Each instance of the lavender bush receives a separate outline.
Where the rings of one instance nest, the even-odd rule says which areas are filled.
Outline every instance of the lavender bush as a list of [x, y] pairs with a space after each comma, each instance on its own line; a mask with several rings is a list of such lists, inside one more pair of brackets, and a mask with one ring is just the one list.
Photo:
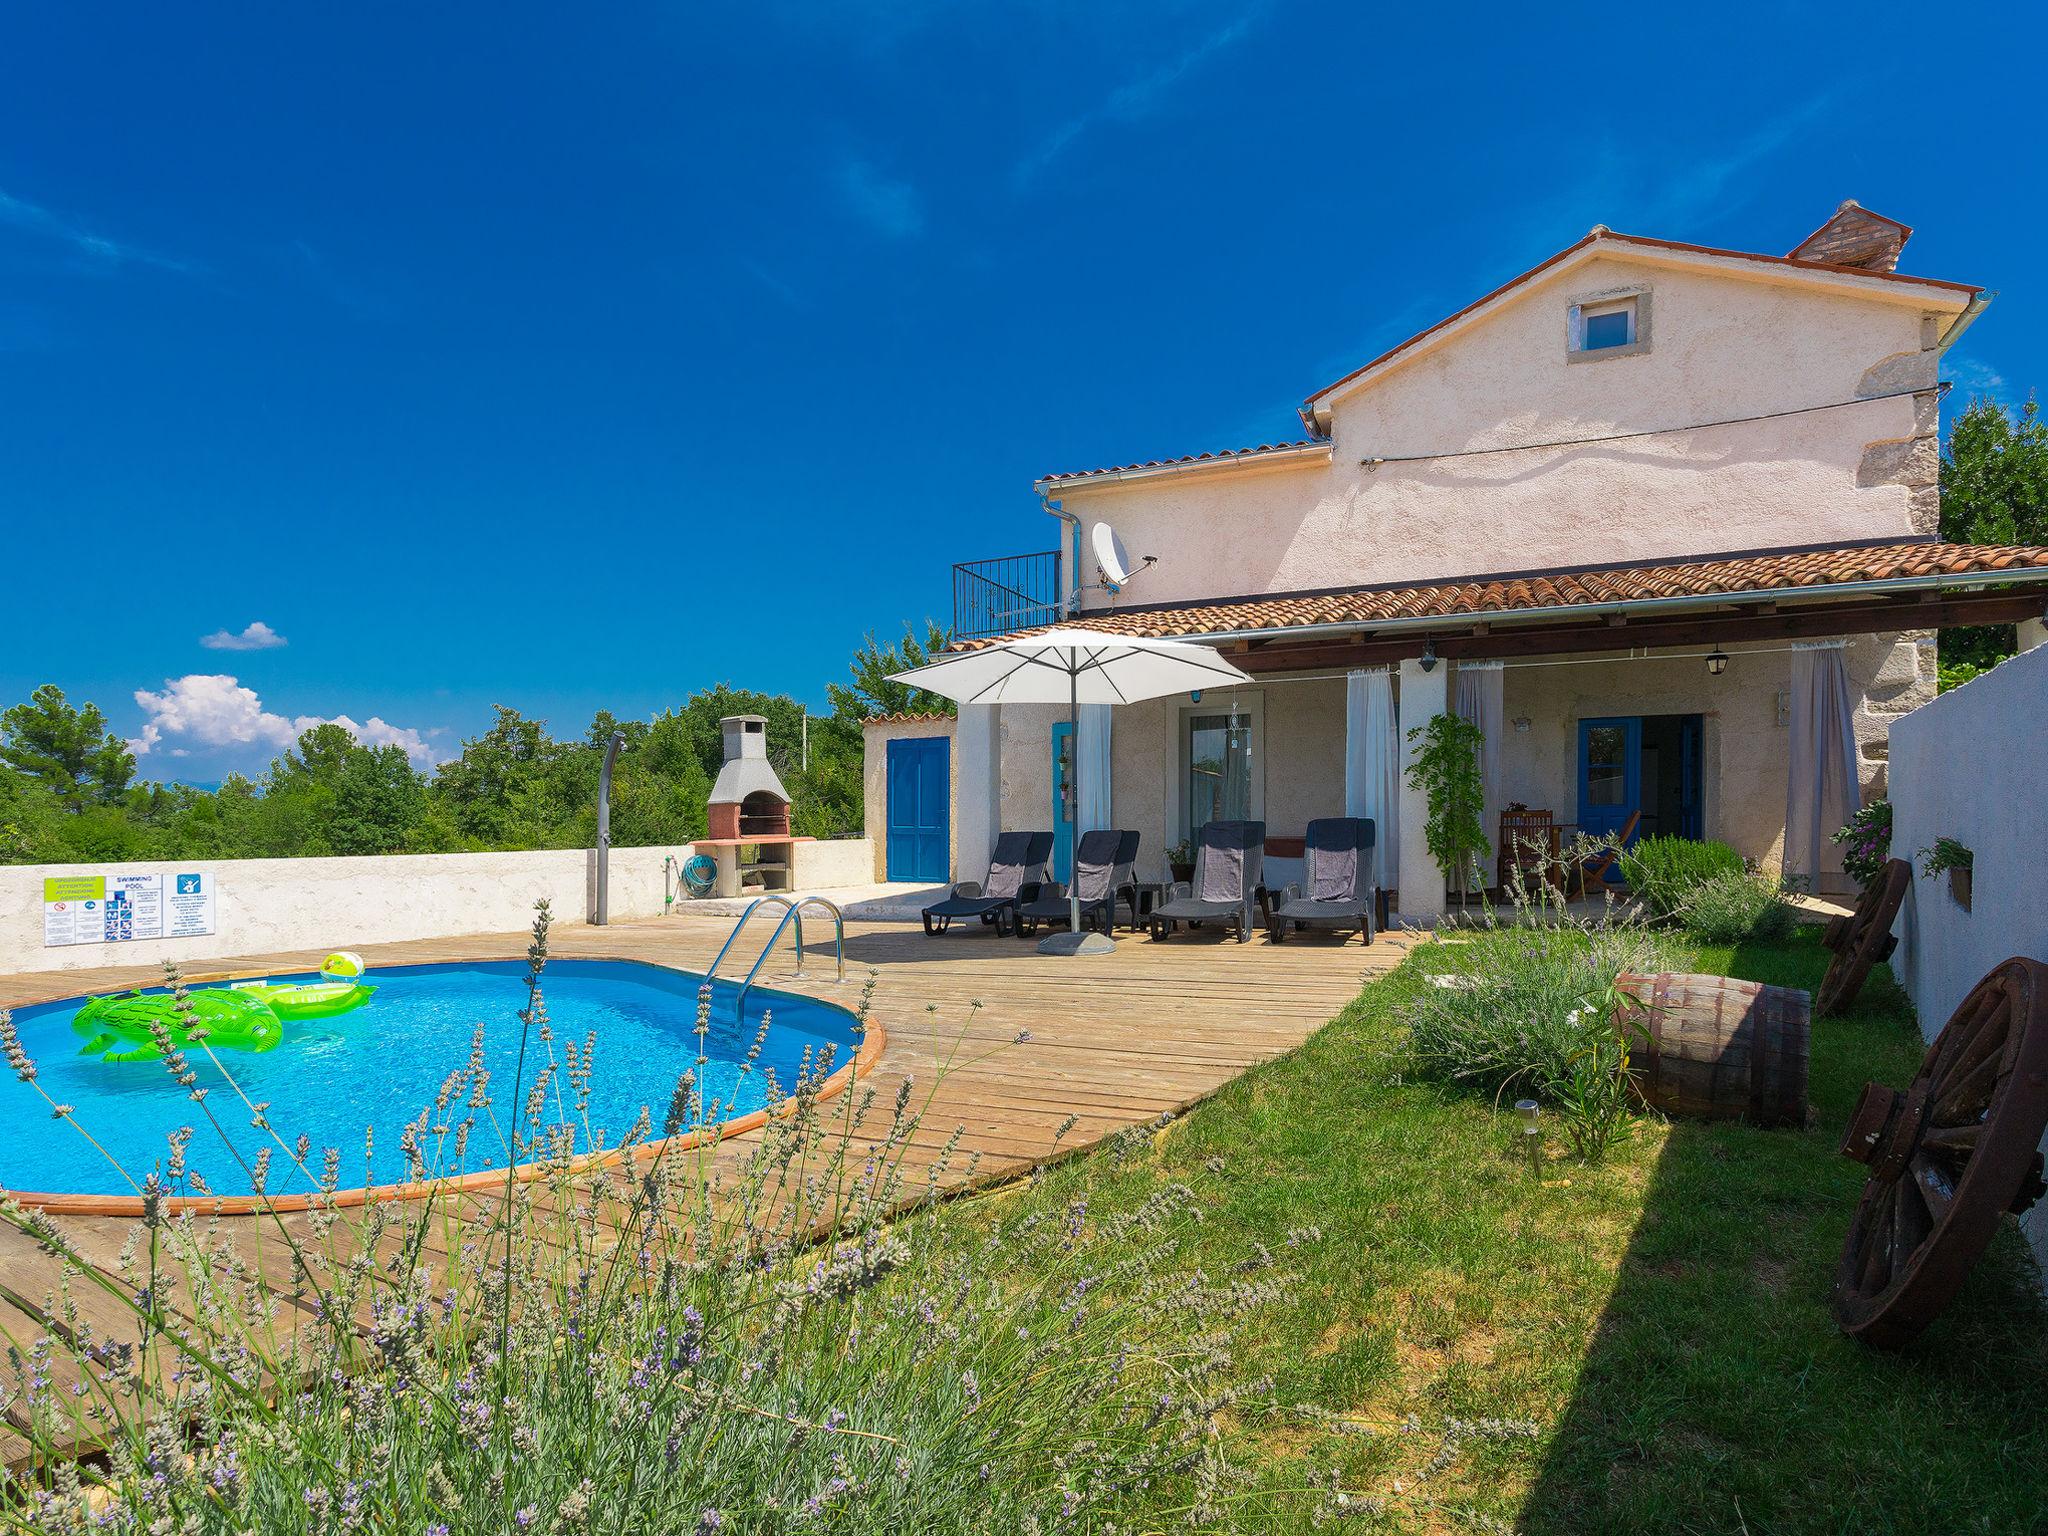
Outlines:
[[[1632, 1041], [1621, 1006], [1628, 1000], [1616, 979], [1624, 972], [1653, 972], [1677, 966], [1684, 954], [1674, 941], [1649, 928], [1639, 909], [1604, 893], [1599, 910], [1577, 914], [1543, 881], [1510, 880], [1511, 906], [1505, 911], [1491, 907], [1444, 930], [1442, 949], [1426, 961], [1432, 981], [1404, 1011], [1411, 1051], [1419, 1072], [1472, 1086], [1500, 1099], [1528, 1095], [1552, 1112], [1573, 1151], [1594, 1162], [1629, 1132], [1632, 1122]], [[1603, 846], [1581, 836], [1566, 852], [1566, 860], [1584, 863]]]
[[[422, 1198], [343, 1205], [341, 1153], [292, 1140], [234, 1088], [207, 1092], [168, 1030], [157, 1041], [166, 1067], [192, 1097], [197, 1132], [175, 1136], [164, 1163], [134, 1181], [146, 1207], [116, 1261], [91, 1264], [65, 1224], [6, 1201], [0, 1214], [64, 1262], [64, 1282], [47, 1304], [65, 1328], [11, 1346], [3, 1394], [44, 1460], [31, 1475], [0, 1478], [0, 1521], [49, 1532], [221, 1533], [727, 1536], [739, 1532], [1114, 1531], [1119, 1510], [1139, 1499], [1213, 1526], [1248, 1508], [1224, 1454], [1223, 1425], [1249, 1405], [1223, 1383], [1232, 1334], [1285, 1280], [1263, 1248], [1221, 1281], [1176, 1266], [1176, 1244], [1202, 1212], [1193, 1189], [1176, 1184], [1110, 1219], [1092, 1217], [1085, 1187], [1061, 1216], [941, 1224], [936, 1197], [949, 1171], [973, 1171], [954, 1134], [923, 1174], [906, 1163], [922, 1109], [907, 1081], [885, 1102], [863, 1084], [826, 1101], [831, 1054], [809, 1059], [796, 1083], [766, 1085], [775, 1112], [760, 1135], [721, 1146], [697, 1071], [685, 1070], [659, 1127], [646, 1112], [598, 1168], [585, 1111], [597, 1043], [557, 1043], [546, 1021], [546, 906], [533, 924], [519, 1071], [503, 1095], [474, 1053], [399, 1137], [413, 1178], [436, 1186]], [[170, 1198], [205, 1194], [196, 1146], [212, 1143], [258, 1192], [281, 1159], [318, 1184], [311, 1210], [224, 1223]], [[31, 1084], [36, 1070], [0, 1013], [10, 1065]], [[700, 1127], [707, 1135], [691, 1149], [658, 1138]], [[51, 1103], [56, 1121], [82, 1135], [68, 1106]], [[699, 999], [699, 1066], [711, 1001]], [[103, 1451], [81, 1462], [68, 1454], [82, 1439]], [[487, 1188], [449, 1182], [488, 1168]]]

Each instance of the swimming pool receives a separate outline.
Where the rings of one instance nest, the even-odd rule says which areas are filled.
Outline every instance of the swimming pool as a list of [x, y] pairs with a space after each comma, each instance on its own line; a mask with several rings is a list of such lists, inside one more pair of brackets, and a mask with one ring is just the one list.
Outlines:
[[[400, 1182], [408, 1175], [399, 1135], [471, 1059], [473, 1030], [483, 1027], [481, 1055], [499, 1124], [509, 1124], [526, 994], [523, 961], [425, 964], [374, 970], [367, 979], [378, 989], [365, 1005], [338, 1017], [286, 1023], [280, 1043], [265, 1052], [221, 1050], [218, 1058], [286, 1142], [309, 1137], [315, 1173], [328, 1147], [340, 1151], [342, 1188]], [[564, 959], [548, 963], [542, 985], [554, 1045], [529, 1040], [526, 1087], [551, 1058], [558, 1067], [541, 1111], [547, 1125], [570, 1124], [585, 1148], [584, 1119], [599, 1146], [616, 1145], [645, 1108], [658, 1136], [681, 1072], [696, 1062], [699, 975], [636, 961]], [[186, 1158], [216, 1196], [247, 1197], [251, 1181], [201, 1110], [158, 1061], [114, 1062], [83, 1054], [71, 1021], [86, 999], [76, 997], [14, 1010], [16, 1032], [38, 1068], [38, 1082], [136, 1181], [168, 1162], [170, 1135], [194, 1127]], [[764, 1108], [769, 1070], [785, 1092], [795, 1083], [805, 1058], [830, 1050], [834, 1069], [852, 1065], [858, 1044], [853, 1013], [830, 1003], [756, 987], [747, 997], [745, 1023], [736, 1014], [737, 985], [716, 982], [698, 1087], [726, 1121]], [[15, 1192], [132, 1197], [135, 1189], [79, 1131], [55, 1120], [35, 1089], [9, 1076], [0, 1082], [0, 1122], [12, 1131], [0, 1151], [0, 1186]], [[209, 1094], [206, 1104], [248, 1158], [266, 1141], [204, 1050], [185, 1053]], [[481, 1111], [466, 1157], [469, 1170], [504, 1162], [503, 1138]], [[588, 1106], [581, 1114], [566, 1071], [570, 1043], [580, 1052], [593, 1036]], [[265, 1190], [271, 1196], [305, 1195], [312, 1185], [276, 1152]], [[772, 1021], [753, 1071], [741, 1071], [766, 1009]], [[450, 1124], [465, 1113], [460, 1104], [429, 1119]]]

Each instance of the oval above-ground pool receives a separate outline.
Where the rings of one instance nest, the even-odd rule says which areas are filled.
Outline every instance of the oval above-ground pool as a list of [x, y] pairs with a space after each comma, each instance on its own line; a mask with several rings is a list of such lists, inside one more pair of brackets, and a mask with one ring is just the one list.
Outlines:
[[[342, 1190], [403, 1182], [408, 1172], [399, 1136], [470, 1063], [477, 1025], [493, 1106], [476, 1112], [463, 1172], [501, 1167], [522, 1031], [526, 968], [522, 961], [467, 961], [374, 969], [370, 1001], [339, 1017], [285, 1022], [280, 1042], [266, 1051], [219, 1050], [218, 1067], [197, 1047], [184, 1053], [209, 1093], [204, 1108], [173, 1080], [161, 1060], [115, 1061], [83, 1053], [72, 1021], [87, 999], [78, 997], [14, 1009], [15, 1030], [38, 1071], [35, 1087], [10, 1075], [0, 1083], [0, 1119], [11, 1131], [0, 1154], [0, 1187], [36, 1204], [35, 1196], [134, 1197], [147, 1172], [167, 1165], [172, 1134], [193, 1127], [185, 1158], [215, 1196], [247, 1201], [250, 1177], [206, 1117], [209, 1109], [249, 1161], [264, 1144], [274, 1147], [265, 1194], [279, 1200], [311, 1194], [313, 1186], [257, 1128], [222, 1068], [288, 1145], [306, 1136], [316, 1177], [327, 1147], [339, 1151]], [[530, 1035], [522, 1100], [551, 1059], [555, 1067], [541, 1106], [544, 1124], [573, 1126], [578, 1150], [616, 1146], [645, 1110], [658, 1137], [682, 1072], [697, 1066], [699, 975], [637, 961], [565, 959], [548, 963], [542, 988], [553, 1045]], [[770, 1075], [785, 1093], [826, 1055], [833, 1070], [851, 1069], [861, 1042], [853, 1013], [831, 1003], [757, 987], [747, 995], [745, 1023], [736, 1016], [737, 985], [717, 981], [696, 1086], [716, 1119], [730, 1123], [767, 1107]], [[594, 1038], [586, 1108], [579, 1111], [566, 1048]], [[471, 1084], [465, 1079], [459, 1101], [427, 1116], [431, 1124], [452, 1125], [463, 1117]], [[70, 1109], [76, 1126], [55, 1119], [36, 1087]], [[766, 1011], [771, 1020], [757, 1061], [743, 1071]]]

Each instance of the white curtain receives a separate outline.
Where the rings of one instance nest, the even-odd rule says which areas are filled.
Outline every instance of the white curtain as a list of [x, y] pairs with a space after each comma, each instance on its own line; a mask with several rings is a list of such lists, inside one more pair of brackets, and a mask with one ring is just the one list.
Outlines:
[[1400, 765], [1400, 742], [1391, 668], [1352, 671], [1347, 675], [1345, 777], [1345, 815], [1368, 818], [1374, 822], [1374, 885], [1393, 890], [1398, 884]]
[[1845, 888], [1840, 848], [1829, 839], [1861, 805], [1853, 722], [1854, 698], [1844, 666], [1843, 640], [1796, 643], [1791, 660], [1789, 771], [1784, 873], [1804, 878], [1807, 890]]
[[1112, 829], [1112, 706], [1108, 704], [1082, 704], [1078, 710], [1075, 749], [1078, 794], [1075, 834]]
[[[1482, 796], [1482, 827], [1490, 847], [1498, 854], [1501, 801], [1504, 697], [1504, 671], [1500, 660], [1458, 662], [1456, 674], [1456, 714], [1479, 728], [1484, 737], [1479, 751]], [[1482, 861], [1488, 873], [1483, 883], [1491, 885], [1492, 861]]]

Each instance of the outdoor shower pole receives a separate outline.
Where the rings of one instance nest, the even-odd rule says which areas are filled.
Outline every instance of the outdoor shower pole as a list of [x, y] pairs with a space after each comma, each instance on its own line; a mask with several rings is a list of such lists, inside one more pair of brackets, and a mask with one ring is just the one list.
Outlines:
[[624, 733], [615, 731], [607, 744], [600, 774], [596, 843], [596, 887], [594, 925], [605, 926], [608, 920], [608, 854], [611, 841], [609, 804], [614, 763], [625, 742]]

